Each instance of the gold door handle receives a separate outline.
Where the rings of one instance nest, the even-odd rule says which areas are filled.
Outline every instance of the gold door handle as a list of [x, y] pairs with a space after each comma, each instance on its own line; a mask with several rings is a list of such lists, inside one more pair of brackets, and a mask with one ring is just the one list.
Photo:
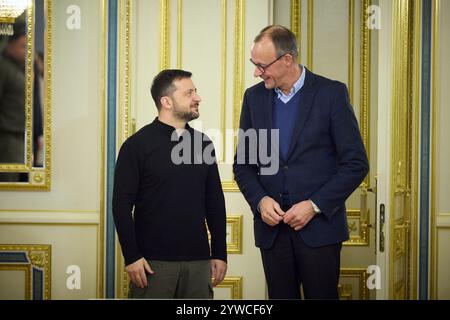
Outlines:
[[[367, 188], [364, 185], [361, 189], [360, 202], [360, 227], [368, 231], [369, 228], [373, 228], [376, 235], [377, 229], [376, 217], [375, 219], [375, 223], [370, 223], [370, 212], [367, 205], [367, 194], [372, 192], [375, 196], [374, 198], [375, 203], [374, 207], [376, 213], [377, 203], [377, 177], [375, 177], [375, 186]], [[375, 241], [374, 250], [376, 254], [377, 248], [377, 240], [375, 236]]]
[[384, 231], [385, 217], [385, 206], [382, 202], [382, 204], [380, 204], [380, 220], [379, 235], [380, 239], [379, 250], [380, 252], [384, 252], [385, 248], [385, 235]]

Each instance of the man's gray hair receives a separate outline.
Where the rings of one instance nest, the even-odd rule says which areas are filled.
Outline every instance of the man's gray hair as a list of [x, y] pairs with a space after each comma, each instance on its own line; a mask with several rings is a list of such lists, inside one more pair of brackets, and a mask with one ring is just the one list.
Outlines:
[[288, 53], [292, 55], [295, 60], [298, 56], [298, 50], [296, 37], [294, 33], [286, 27], [279, 25], [270, 25], [261, 30], [259, 34], [254, 38], [254, 43], [260, 42], [263, 38], [268, 37], [273, 43], [275, 47], [278, 58], [284, 54]]

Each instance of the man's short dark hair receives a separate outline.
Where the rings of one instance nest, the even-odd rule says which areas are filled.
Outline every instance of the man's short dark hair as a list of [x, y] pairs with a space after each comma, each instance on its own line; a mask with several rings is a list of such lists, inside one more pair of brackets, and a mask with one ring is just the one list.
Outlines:
[[173, 83], [174, 81], [179, 80], [186, 78], [191, 78], [192, 74], [191, 72], [186, 71], [178, 69], [167, 69], [160, 72], [153, 80], [151, 88], [151, 94], [156, 106], [159, 112], [161, 105], [161, 97], [167, 96], [171, 96], [176, 89]]
[[273, 43], [275, 47], [276, 51], [278, 57], [284, 54], [288, 53], [292, 55], [296, 59], [298, 55], [298, 50], [296, 37], [294, 33], [286, 27], [279, 25], [270, 25], [261, 30], [259, 34], [254, 38], [254, 43], [261, 41], [264, 37], [268, 37]]

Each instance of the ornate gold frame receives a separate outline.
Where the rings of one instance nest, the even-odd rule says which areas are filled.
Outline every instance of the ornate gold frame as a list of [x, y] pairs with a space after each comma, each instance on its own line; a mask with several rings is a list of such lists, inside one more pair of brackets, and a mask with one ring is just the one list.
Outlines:
[[31, 274], [31, 267], [33, 267], [29, 264], [0, 264], [0, 270], [5, 271], [24, 271], [25, 273], [25, 277], [24, 300], [31, 300], [31, 294], [32, 290], [31, 289], [32, 285]]
[[28, 245], [22, 244], [0, 244], [0, 252], [24, 253], [27, 261], [17, 263], [13, 262], [2, 263], [0, 260], [0, 270], [18, 270], [25, 271], [25, 299], [31, 299], [33, 290], [36, 289], [33, 286], [33, 278], [32, 274], [33, 269], [39, 270], [43, 272], [43, 299], [48, 300], [51, 298], [51, 245], [38, 245], [32, 244]]
[[225, 278], [218, 286], [217, 284], [217, 288], [229, 288], [231, 292], [231, 299], [233, 300], [237, 300], [242, 299], [242, 282], [243, 278], [241, 277], [225, 277]]
[[[357, 277], [359, 281], [359, 295], [358, 299], [361, 300], [368, 300], [369, 298], [369, 290], [367, 286], [367, 270], [363, 268], [341, 268], [340, 271], [340, 277], [343, 278], [353, 278]], [[347, 294], [348, 296], [348, 290], [345, 290]]]
[[227, 225], [231, 226], [231, 242], [227, 243], [227, 253], [230, 254], [242, 254], [242, 247], [243, 223], [242, 225], [243, 216], [241, 215], [229, 215], [231, 216], [227, 216]]
[[31, 154], [32, 146], [32, 115], [33, 85], [34, 73], [33, 69], [34, 35], [34, 19], [35, 11], [34, 4], [27, 9], [27, 55], [25, 89], [25, 112], [26, 116], [25, 123], [26, 155], [24, 164], [0, 164], [0, 172], [16, 172], [29, 174], [28, 182], [0, 182], [0, 189], [5, 190], [50, 190], [51, 184], [51, 112], [52, 92], [51, 88], [52, 78], [52, 0], [45, 0], [46, 25], [45, 36], [45, 72], [44, 76], [45, 92], [43, 115], [44, 143], [44, 156], [45, 160], [44, 167], [33, 167]]
[[[359, 209], [354, 210], [347, 210], [347, 218], [349, 225], [349, 229], [350, 239], [343, 243], [343, 245], [348, 246], [369, 246], [369, 239], [370, 239], [369, 235], [370, 229], [367, 223], [364, 223]], [[359, 220], [359, 232], [358, 236], [352, 236], [351, 231], [352, 225], [350, 224], [350, 220]], [[369, 213], [366, 215], [369, 216]]]
[[[227, 215], [226, 220], [226, 227], [231, 226], [231, 241], [227, 241], [227, 254], [242, 254], [242, 233], [243, 227], [242, 223], [243, 217], [242, 215]], [[208, 240], [210, 241], [211, 237], [208, 229]], [[225, 234], [229, 235], [228, 228]]]

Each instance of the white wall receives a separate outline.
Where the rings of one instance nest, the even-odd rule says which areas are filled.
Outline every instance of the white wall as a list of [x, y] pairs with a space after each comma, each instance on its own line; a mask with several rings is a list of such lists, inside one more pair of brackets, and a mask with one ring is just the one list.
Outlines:
[[[102, 26], [101, 1], [77, 0], [53, 0], [53, 28], [52, 107], [52, 187], [50, 192], [0, 191], [0, 244], [51, 244], [51, 299], [84, 299], [97, 297], [98, 277], [97, 270], [99, 259], [97, 247], [98, 243], [99, 212], [100, 208], [101, 136], [101, 69], [103, 57], [101, 52]], [[80, 290], [67, 290], [66, 285], [66, 268], [70, 265], [77, 265], [81, 267], [82, 275], [82, 285]], [[69, 30], [66, 26], [66, 8], [70, 5], [78, 5], [81, 10], [81, 30]], [[0, 284], [1, 297], [12, 288]]]

